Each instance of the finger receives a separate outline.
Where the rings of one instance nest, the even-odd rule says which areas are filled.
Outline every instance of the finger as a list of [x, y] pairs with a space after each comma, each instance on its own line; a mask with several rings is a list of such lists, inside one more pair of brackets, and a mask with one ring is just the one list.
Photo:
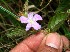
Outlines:
[[67, 51], [66, 49], [66, 52], [70, 52], [70, 47]]
[[67, 37], [63, 36], [61, 36], [63, 43], [64, 48], [65, 50], [69, 49], [69, 41]]
[[63, 48], [63, 42], [61, 37], [61, 42], [60, 47], [58, 51], [58, 52], [62, 52]]
[[66, 51], [66, 52], [70, 52], [70, 51]]
[[47, 45], [51, 47], [59, 49], [61, 41], [61, 38], [59, 34], [57, 33], [50, 33], [47, 35], [46, 44]]
[[41, 32], [37, 34], [36, 33], [35, 37], [31, 38], [31, 37], [26, 39], [24, 42], [26, 44], [33, 50], [35, 50], [33, 51], [37, 50], [41, 42], [45, 35], [43, 35], [45, 34]]
[[24, 40], [14, 48], [9, 52], [24, 52], [22, 51], [27, 52], [32, 52], [36, 50], [39, 46], [41, 42], [45, 35], [41, 32], [40, 33], [33, 35]]
[[37, 52], [58, 52], [58, 50], [60, 46], [60, 37], [58, 33], [51, 33], [49, 34], [43, 39], [41, 44]]

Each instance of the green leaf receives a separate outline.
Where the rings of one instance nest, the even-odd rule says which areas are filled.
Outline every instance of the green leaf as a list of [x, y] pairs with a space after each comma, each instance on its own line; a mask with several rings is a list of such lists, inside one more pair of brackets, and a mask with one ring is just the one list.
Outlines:
[[6, 9], [1, 6], [0, 7], [0, 13], [5, 14], [3, 15], [8, 15], [8, 14], [12, 16], [13, 17], [17, 18], [15, 17], [19, 17], [17, 16], [13, 13], [10, 11]]
[[10, 11], [6, 9], [1, 6], [0, 7], [0, 12], [4, 17], [5, 18], [10, 20], [13, 24], [13, 25], [18, 26], [20, 26], [21, 23], [16, 19], [19, 18], [19, 17]]
[[26, 31], [24, 29], [17, 27], [19, 28], [12, 28], [6, 33], [4, 33], [8, 36], [7, 37], [13, 38], [22, 36], [26, 36]]
[[58, 12], [63, 12], [68, 11], [66, 10], [70, 8], [70, 0], [61, 0], [61, 2], [58, 7], [56, 11], [55, 10], [56, 14]]
[[10, 10], [6, 1], [4, 0], [0, 0], [0, 2], [1, 2], [5, 5], [8, 10]]
[[70, 40], [70, 32], [66, 26], [65, 25], [64, 23], [61, 27], [63, 29], [65, 36], [69, 38]]
[[52, 17], [51, 17], [50, 21], [49, 19], [48, 27], [51, 31], [52, 32], [56, 31], [58, 28], [59, 30], [59, 28], [64, 22], [68, 16], [68, 15], [69, 14], [65, 13], [69, 7], [67, 6], [70, 6], [70, 0], [62, 0], [62, 1], [59, 5], [55, 12], [55, 15]]

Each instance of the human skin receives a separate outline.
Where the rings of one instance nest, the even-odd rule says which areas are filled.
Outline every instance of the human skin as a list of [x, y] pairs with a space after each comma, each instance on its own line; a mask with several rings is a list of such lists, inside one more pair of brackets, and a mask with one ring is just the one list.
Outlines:
[[61, 37], [63, 41], [64, 47], [64, 49], [69, 49], [69, 40], [66, 38], [68, 37], [62, 36]]
[[[34, 35], [32, 35], [21, 42], [9, 52], [62, 52], [62, 48], [63, 46], [61, 42], [61, 38], [59, 34], [57, 33], [50, 33], [47, 35], [46, 35], [42, 32], [40, 32]], [[50, 43], [51, 43], [51, 44], [50, 45]]]
[[38, 33], [34, 35], [32, 35], [21, 42], [14, 48], [9, 52], [31, 52], [36, 51], [41, 43], [41, 42], [45, 36], [43, 33]]

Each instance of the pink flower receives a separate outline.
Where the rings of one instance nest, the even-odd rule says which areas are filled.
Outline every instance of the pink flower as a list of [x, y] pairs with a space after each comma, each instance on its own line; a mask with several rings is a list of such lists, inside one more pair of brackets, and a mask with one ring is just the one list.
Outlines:
[[21, 16], [20, 19], [21, 23], [27, 23], [26, 30], [27, 31], [32, 27], [36, 30], [40, 29], [41, 27], [42, 26], [37, 23], [38, 20], [42, 20], [42, 17], [40, 15], [36, 14], [35, 14], [32, 12], [31, 11], [28, 15], [28, 18], [24, 17], [26, 16]]

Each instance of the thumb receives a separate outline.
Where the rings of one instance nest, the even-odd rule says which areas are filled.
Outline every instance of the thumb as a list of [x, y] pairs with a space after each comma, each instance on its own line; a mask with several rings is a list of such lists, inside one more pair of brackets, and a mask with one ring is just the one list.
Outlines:
[[60, 37], [61, 36], [57, 33], [49, 33], [42, 41], [42, 43], [41, 43], [37, 52], [58, 52], [58, 50], [60, 46], [60, 40], [61, 42]]

